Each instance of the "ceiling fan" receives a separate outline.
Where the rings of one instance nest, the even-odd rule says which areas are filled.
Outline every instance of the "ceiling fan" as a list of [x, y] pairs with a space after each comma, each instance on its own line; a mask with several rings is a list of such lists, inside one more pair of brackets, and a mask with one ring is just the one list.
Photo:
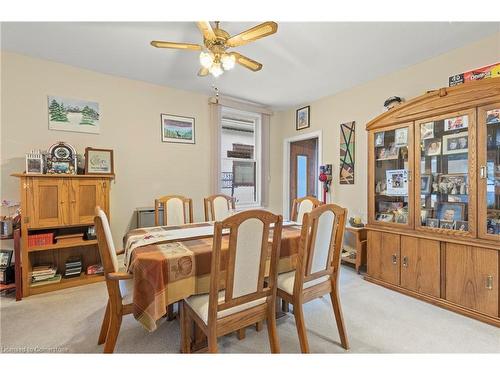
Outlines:
[[278, 27], [277, 23], [271, 21], [265, 22], [238, 34], [234, 36], [230, 36], [227, 32], [219, 27], [219, 22], [215, 22], [215, 27], [214, 29], [208, 21], [198, 21], [197, 25], [203, 36], [203, 42], [204, 46], [197, 44], [169, 42], [167, 41], [152, 41], [151, 45], [158, 48], [168, 48], [201, 51], [199, 59], [202, 66], [198, 73], [198, 76], [207, 76], [209, 73], [216, 77], [220, 76], [225, 71], [233, 69], [236, 63], [237, 63], [255, 72], [261, 70], [263, 65], [256, 61], [244, 56], [237, 52], [226, 52], [229, 48], [241, 46], [259, 39], [276, 33]]

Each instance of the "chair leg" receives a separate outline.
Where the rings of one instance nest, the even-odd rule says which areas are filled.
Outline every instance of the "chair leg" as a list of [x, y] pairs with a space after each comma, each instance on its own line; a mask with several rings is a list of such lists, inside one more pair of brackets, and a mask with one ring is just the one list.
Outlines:
[[283, 312], [288, 313], [289, 311], [289, 306], [288, 302], [283, 299], [282, 298], [281, 306], [282, 304], [281, 308]]
[[113, 353], [122, 321], [122, 316], [120, 315], [115, 315], [111, 312], [110, 316], [110, 320], [109, 329], [107, 335], [107, 337], [104, 348], [104, 353]]
[[267, 317], [267, 325], [269, 341], [270, 343], [271, 353], [280, 353], [280, 344], [278, 335], [277, 330], [276, 321], [276, 317], [275, 304], [271, 304], [268, 306]]
[[174, 304], [167, 305], [167, 312], [166, 316], [168, 321], [171, 321], [175, 319], [176, 317], [175, 313], [174, 312]]
[[347, 350], [349, 349], [349, 344], [346, 331], [345, 325], [341, 308], [340, 301], [337, 288], [332, 288], [332, 292], [330, 294], [332, 305], [341, 342], [342, 347]]
[[306, 329], [305, 324], [302, 306], [302, 304], [297, 303], [293, 305], [293, 311], [295, 318], [298, 335], [301, 349], [302, 353], [309, 353], [309, 348]]
[[191, 353], [191, 339], [192, 329], [193, 323], [188, 312], [184, 301], [180, 301], [179, 304], [180, 321], [181, 337], [181, 353]]
[[110, 320], [110, 304], [109, 300], [108, 300], [101, 328], [98, 340], [98, 345], [102, 344], [106, 341], [106, 337], [108, 332]]
[[242, 340], [245, 339], [246, 333], [246, 328], [244, 327], [245, 328], [241, 328], [237, 330], [237, 336], [238, 340]]
[[209, 332], [208, 336], [207, 334], [208, 346], [208, 352], [211, 353], [216, 353], [218, 352], [217, 339], [215, 332]]
[[260, 321], [256, 323], [256, 331], [259, 332], [263, 329], [263, 321]]

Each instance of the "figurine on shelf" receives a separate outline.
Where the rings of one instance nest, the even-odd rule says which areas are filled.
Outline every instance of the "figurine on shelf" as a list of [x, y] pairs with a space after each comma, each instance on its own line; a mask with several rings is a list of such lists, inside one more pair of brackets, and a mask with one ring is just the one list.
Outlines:
[[437, 180], [433, 180], [432, 187], [432, 192], [434, 193], [438, 193], [439, 191], [439, 186]]
[[379, 194], [380, 192], [381, 194], [381, 181], [377, 181], [375, 189], [375, 193]]
[[454, 183], [452, 183], [451, 194], [456, 195], [458, 193], [457, 189], [457, 185]]

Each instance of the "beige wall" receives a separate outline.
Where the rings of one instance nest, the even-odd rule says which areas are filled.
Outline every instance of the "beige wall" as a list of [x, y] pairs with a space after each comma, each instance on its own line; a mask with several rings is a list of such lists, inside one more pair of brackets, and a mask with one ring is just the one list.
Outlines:
[[[1, 57], [2, 71], [1, 89], [2, 93], [1, 104], [1, 198], [19, 199], [19, 181], [9, 174], [25, 170], [24, 154], [32, 149], [46, 149], [57, 141], [66, 141], [73, 145], [81, 154], [87, 146], [114, 149], [116, 179], [111, 188], [111, 221], [115, 242], [118, 246], [133, 217], [134, 208], [141, 206], [152, 206], [154, 197], [167, 194], [183, 194], [193, 198], [196, 221], [203, 218], [202, 198], [210, 193], [210, 142], [208, 97], [203, 95], [97, 73], [57, 63], [4, 52]], [[50, 95], [99, 101], [101, 114], [101, 134], [98, 135], [48, 130], [47, 98]], [[162, 143], [160, 135], [160, 112], [196, 117], [196, 145]]]
[[[386, 98], [395, 95], [408, 99], [422, 94], [429, 90], [448, 86], [448, 76], [500, 61], [500, 32], [480, 41], [385, 76], [332, 96], [326, 97], [311, 103], [303, 103], [311, 106], [311, 128], [299, 132], [295, 130], [295, 108], [277, 113], [274, 118], [272, 130], [275, 142], [271, 144], [271, 182], [270, 209], [281, 212], [283, 195], [283, 139], [304, 133], [321, 130], [323, 139], [323, 163], [333, 163], [333, 194], [330, 200], [348, 208], [350, 215], [361, 213], [366, 220], [367, 204], [367, 134], [364, 129], [368, 121], [385, 111], [383, 103]], [[339, 185], [339, 153], [340, 123], [356, 120], [355, 185]], [[365, 65], [369, 70], [369, 56]]]

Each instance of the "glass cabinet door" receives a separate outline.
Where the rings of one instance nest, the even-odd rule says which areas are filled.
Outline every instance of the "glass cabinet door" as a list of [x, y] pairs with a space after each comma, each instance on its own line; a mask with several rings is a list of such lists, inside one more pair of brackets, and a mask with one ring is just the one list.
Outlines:
[[411, 167], [413, 163], [413, 124], [406, 124], [396, 127], [392, 127], [379, 131], [374, 131], [370, 137], [370, 157], [373, 168], [370, 174], [370, 197], [369, 222], [374, 224], [385, 225], [405, 226], [409, 227], [413, 225], [412, 200], [413, 185], [411, 181]]
[[415, 133], [416, 144], [415, 153], [416, 160], [415, 193], [421, 203], [419, 207], [416, 201], [416, 207], [420, 208], [420, 213], [415, 214], [415, 225], [417, 229], [421, 229], [458, 235], [475, 236], [475, 147], [475, 111], [467, 111], [424, 120], [416, 122]]
[[478, 206], [478, 228], [479, 236], [486, 239], [500, 240], [500, 103], [485, 107], [479, 108], [478, 115], [478, 162], [479, 167], [478, 194], [479, 199]]

